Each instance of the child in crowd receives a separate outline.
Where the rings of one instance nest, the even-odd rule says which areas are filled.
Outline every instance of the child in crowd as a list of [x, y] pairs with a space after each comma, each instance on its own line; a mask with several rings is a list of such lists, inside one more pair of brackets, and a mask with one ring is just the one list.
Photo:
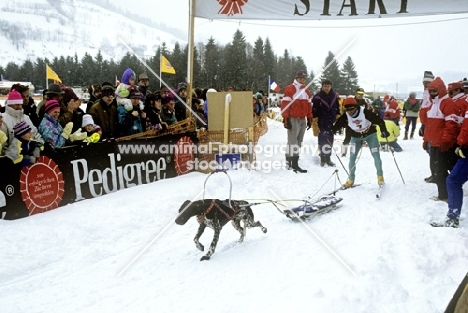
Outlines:
[[126, 136], [139, 133], [146, 131], [146, 113], [142, 109], [143, 105], [140, 99], [142, 94], [136, 88], [132, 88], [129, 95], [130, 105], [120, 105], [117, 107], [118, 117], [119, 124], [122, 135]]
[[23, 121], [16, 124], [13, 129], [14, 131], [14, 139], [11, 144], [6, 151], [6, 155], [12, 160], [14, 164], [18, 164], [21, 166], [27, 166], [36, 162], [37, 157], [39, 157], [40, 153], [43, 149], [43, 144], [40, 142], [32, 139], [32, 129], [30, 125], [24, 121]]
[[115, 93], [116, 97], [117, 104], [118, 106], [123, 105], [127, 105], [127, 108], [131, 108], [132, 106], [131, 102], [129, 98], [131, 88], [137, 88], [135, 84], [135, 74], [133, 70], [131, 68], [127, 68], [124, 72], [120, 83], [116, 89]]
[[89, 114], [85, 114], [84, 116], [83, 114], [82, 125], [82, 132], [86, 134], [86, 138], [82, 141], [89, 143], [94, 143], [99, 141], [102, 134], [102, 130], [100, 126], [95, 124], [93, 119], [91, 115]]

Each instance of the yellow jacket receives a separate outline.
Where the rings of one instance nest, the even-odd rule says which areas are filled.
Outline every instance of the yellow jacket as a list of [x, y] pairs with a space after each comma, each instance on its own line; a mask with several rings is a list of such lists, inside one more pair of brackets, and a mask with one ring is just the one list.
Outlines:
[[400, 134], [400, 130], [399, 128], [393, 121], [389, 120], [384, 120], [385, 124], [388, 132], [389, 132], [390, 136], [386, 138], [381, 137], [380, 127], [376, 125], [377, 133], [379, 142], [386, 143], [387, 141], [390, 142], [396, 141], [396, 140]]

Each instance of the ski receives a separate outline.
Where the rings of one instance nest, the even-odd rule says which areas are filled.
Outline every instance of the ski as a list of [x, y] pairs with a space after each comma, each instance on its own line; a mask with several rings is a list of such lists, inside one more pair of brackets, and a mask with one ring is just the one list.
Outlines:
[[445, 222], [432, 222], [429, 224], [433, 227], [445, 227], [458, 228], [458, 223], [455, 223], [451, 225], [447, 225], [447, 223]]
[[341, 190], [351, 189], [352, 188], [360, 186], [362, 184], [355, 184], [350, 187], [345, 187], [341, 186], [329, 193], [327, 194], [329, 195], [333, 195], [337, 192]]

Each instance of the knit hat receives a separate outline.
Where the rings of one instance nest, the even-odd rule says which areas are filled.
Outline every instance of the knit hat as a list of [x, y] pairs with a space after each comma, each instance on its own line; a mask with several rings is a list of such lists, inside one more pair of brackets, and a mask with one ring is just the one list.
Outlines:
[[56, 109], [60, 109], [60, 105], [58, 101], [56, 100], [50, 100], [46, 102], [45, 107], [45, 113], [49, 113]]
[[295, 78], [307, 78], [308, 76], [307, 72], [304, 70], [300, 70], [296, 72]]
[[62, 94], [64, 93], [61, 88], [58, 84], [51, 83], [50, 85], [49, 83], [47, 90], [47, 94]]
[[8, 105], [23, 104], [23, 100], [21, 95], [18, 91], [14, 90], [13, 90], [9, 92], [6, 104]]
[[255, 98], [258, 99], [263, 99], [263, 95], [262, 94], [258, 92], [258, 93], [255, 94]]
[[129, 94], [129, 99], [136, 99], [134, 98], [140, 99], [142, 96], [142, 94], [138, 89], [134, 88], [136, 89], [132, 89]]
[[426, 82], [431, 82], [433, 81], [435, 77], [431, 71], [425, 71], [424, 74], [423, 79], [423, 83]]
[[79, 100], [79, 99], [73, 90], [74, 89], [68, 88], [66, 88], [62, 91], [64, 91], [63, 99], [63, 103], [68, 104], [72, 99], [75, 100]]
[[357, 88], [356, 93], [356, 94], [363, 95], [365, 94], [364, 89], [362, 88]]
[[350, 108], [358, 105], [357, 104], [357, 103], [355, 98], [351, 96], [352, 97], [347, 97], [343, 102], [343, 106], [344, 106], [346, 110], [346, 108]]
[[166, 93], [168, 94], [164, 94], [161, 98], [161, 102], [163, 105], [169, 103], [169, 102], [174, 100], [174, 98], [172, 94], [173, 93]]
[[14, 135], [17, 138], [21, 138], [21, 136], [27, 133], [32, 130], [29, 124], [24, 121], [18, 123], [13, 127]]
[[84, 114], [82, 118], [82, 127], [84, 127], [91, 124], [92, 125], [94, 125], [94, 121], [91, 115], [89, 114]]

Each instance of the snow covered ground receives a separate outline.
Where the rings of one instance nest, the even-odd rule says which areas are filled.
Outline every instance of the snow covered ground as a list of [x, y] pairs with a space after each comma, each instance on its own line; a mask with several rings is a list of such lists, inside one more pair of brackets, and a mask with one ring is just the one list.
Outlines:
[[[249, 229], [243, 244], [237, 243], [238, 233], [228, 224], [223, 228], [216, 252], [209, 261], [199, 261], [203, 253], [196, 249], [193, 241], [198, 225], [194, 218], [182, 227], [172, 222], [184, 200], [200, 199], [207, 174], [196, 172], [65, 206], [49, 212], [14, 221], [0, 220], [1, 240], [0, 292], [2, 312], [341, 312], [435, 312], [442, 313], [467, 270], [468, 227], [465, 207], [459, 229], [430, 227], [429, 221], [443, 220], [447, 210], [446, 203], [430, 200], [436, 193], [436, 185], [423, 182], [423, 178], [429, 176], [428, 156], [421, 148], [422, 139], [418, 136], [413, 140], [399, 141], [405, 151], [394, 154], [405, 182], [401, 178], [390, 151], [382, 154], [386, 185], [381, 200], [376, 199], [377, 181], [370, 151], [365, 147], [358, 162], [356, 182], [363, 185], [337, 193], [343, 200], [339, 208], [331, 213], [317, 217], [303, 224], [289, 220], [270, 204], [253, 205], [255, 216], [269, 231], [265, 234], [257, 228]], [[232, 199], [244, 199], [255, 203], [259, 199], [298, 199], [315, 198], [335, 189], [334, 168], [320, 167], [314, 149], [301, 155], [300, 165], [310, 171], [306, 175], [284, 170], [261, 171], [237, 170], [228, 172], [233, 184]], [[223, 173], [211, 175], [207, 183], [205, 197], [226, 199], [229, 195], [229, 181]], [[281, 123], [272, 122], [266, 135], [261, 138], [260, 146], [286, 143], [286, 132]], [[266, 150], [256, 156], [259, 161], [283, 161], [282, 153], [271, 154]], [[213, 232], [208, 228], [200, 241], [207, 247], [211, 241]], [[308, 131], [304, 143], [315, 147], [317, 139]], [[333, 155], [342, 183], [347, 178], [337, 158]], [[341, 158], [346, 167], [349, 158]], [[293, 206], [300, 202], [287, 202]]]

